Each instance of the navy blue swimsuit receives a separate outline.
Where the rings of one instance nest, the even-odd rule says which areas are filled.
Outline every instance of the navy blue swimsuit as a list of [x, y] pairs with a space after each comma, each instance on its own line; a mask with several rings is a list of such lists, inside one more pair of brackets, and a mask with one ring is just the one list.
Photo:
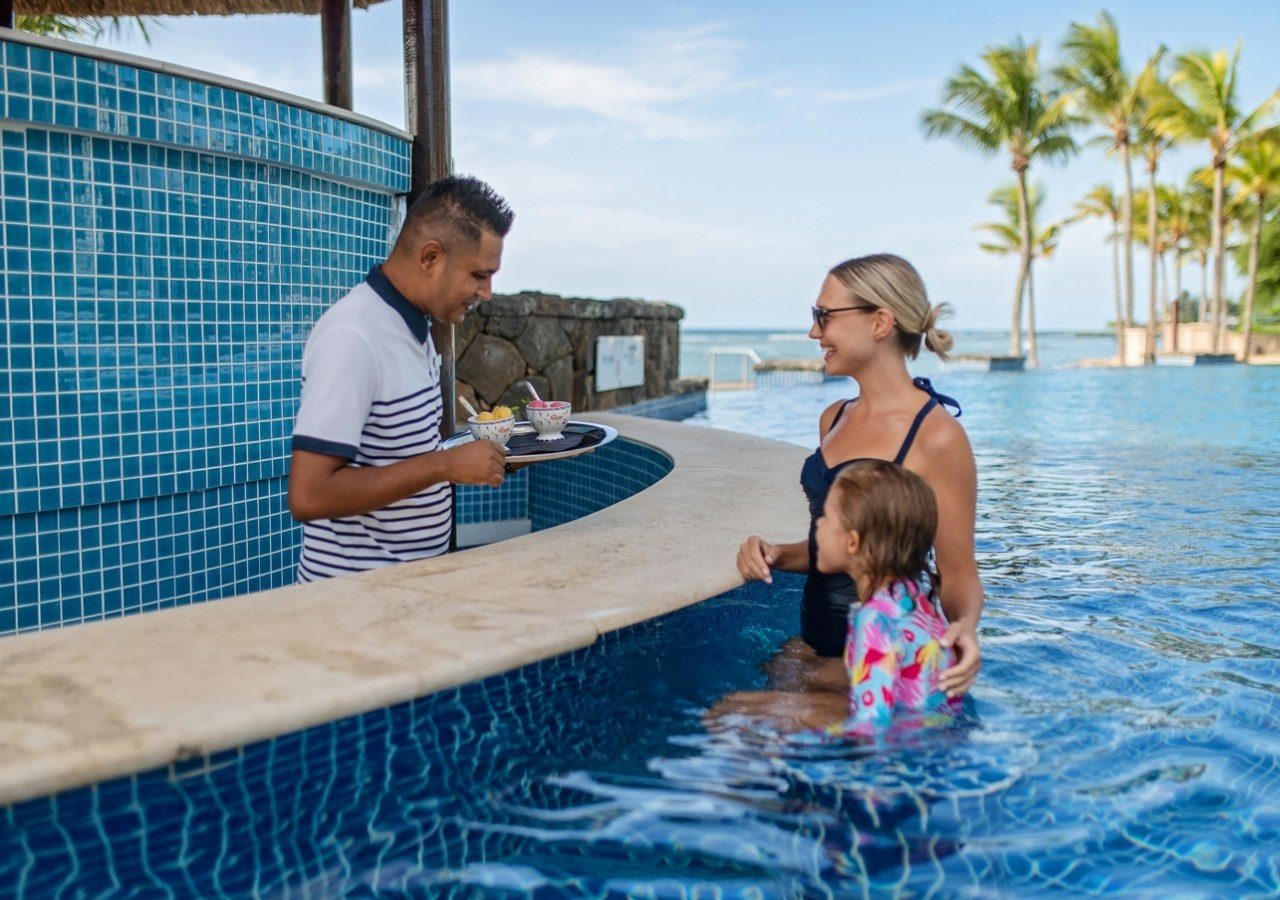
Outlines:
[[[805, 585], [801, 610], [801, 636], [819, 656], [837, 657], [843, 654], [847, 631], [848, 612], [856, 593], [852, 580], [844, 573], [826, 574], [818, 571], [816, 565], [816, 522], [822, 515], [828, 492], [841, 470], [858, 459], [847, 460], [828, 467], [820, 446], [803, 464], [800, 481], [810, 506], [811, 518], [808, 540], [809, 573]], [[937, 393], [927, 378], [915, 378], [913, 385], [927, 393], [929, 398], [916, 416], [893, 462], [903, 465], [924, 418], [939, 404], [954, 407], [958, 418], [961, 412], [959, 404], [954, 399]], [[833, 429], [848, 406], [856, 402], [856, 398], [842, 405], [828, 431]]]

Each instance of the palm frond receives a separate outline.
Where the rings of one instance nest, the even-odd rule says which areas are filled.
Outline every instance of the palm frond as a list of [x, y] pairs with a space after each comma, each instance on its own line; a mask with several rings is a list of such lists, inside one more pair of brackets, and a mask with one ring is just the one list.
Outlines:
[[1000, 146], [999, 136], [989, 127], [954, 113], [943, 110], [932, 110], [925, 113], [922, 120], [927, 138], [943, 137], [952, 138], [965, 147], [989, 155], [997, 151]]

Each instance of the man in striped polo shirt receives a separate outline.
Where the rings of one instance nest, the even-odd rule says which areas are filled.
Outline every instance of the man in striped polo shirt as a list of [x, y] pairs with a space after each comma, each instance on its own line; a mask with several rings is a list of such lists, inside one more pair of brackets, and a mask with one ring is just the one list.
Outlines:
[[428, 185], [412, 206], [389, 258], [321, 316], [307, 342], [303, 357], [301, 402], [293, 434], [288, 496], [291, 514], [305, 524], [297, 578], [303, 582], [446, 553], [452, 526], [452, 484], [503, 484], [504, 455], [494, 442], [477, 441], [442, 451], [439, 427], [443, 410], [439, 363], [430, 334], [431, 321], [460, 323], [468, 311], [491, 297], [492, 278], [500, 266], [502, 243], [514, 217], [509, 207], [488, 185], [474, 178], [449, 177]]

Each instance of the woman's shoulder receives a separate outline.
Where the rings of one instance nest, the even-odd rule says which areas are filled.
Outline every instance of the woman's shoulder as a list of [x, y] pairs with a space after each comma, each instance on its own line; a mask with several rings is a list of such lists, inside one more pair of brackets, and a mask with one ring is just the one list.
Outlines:
[[838, 400], [832, 403], [824, 410], [820, 416], [819, 427], [819, 435], [820, 439], [825, 437], [832, 427], [846, 406], [856, 401], [856, 397], [852, 399], [844, 399]]
[[939, 406], [929, 415], [924, 418], [917, 436], [917, 445], [931, 453], [939, 452], [950, 453], [961, 450], [971, 454], [971, 448], [964, 425], [944, 407]]
[[909, 462], [909, 467], [925, 478], [937, 490], [940, 483], [968, 483], [976, 477], [976, 463], [971, 445], [963, 425], [953, 416], [943, 411], [935, 411], [923, 421], [916, 439]]

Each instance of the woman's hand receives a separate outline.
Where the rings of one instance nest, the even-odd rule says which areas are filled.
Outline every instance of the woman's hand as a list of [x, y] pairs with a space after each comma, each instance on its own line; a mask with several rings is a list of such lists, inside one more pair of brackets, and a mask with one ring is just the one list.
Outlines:
[[949, 626], [940, 642], [945, 647], [954, 648], [957, 656], [957, 663], [941, 673], [940, 685], [949, 698], [965, 695], [971, 688], [979, 673], [982, 662], [982, 656], [977, 637], [975, 623], [959, 622]]
[[737, 559], [737, 567], [740, 574], [747, 581], [760, 580], [772, 584], [771, 568], [780, 558], [780, 548], [752, 534], [740, 547]]

